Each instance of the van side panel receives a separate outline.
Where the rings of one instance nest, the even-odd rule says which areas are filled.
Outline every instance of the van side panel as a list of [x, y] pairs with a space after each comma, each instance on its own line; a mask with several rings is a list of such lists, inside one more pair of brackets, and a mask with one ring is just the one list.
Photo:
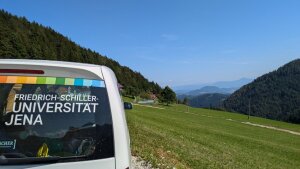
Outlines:
[[130, 166], [130, 162], [131, 154], [129, 146], [130, 148], [130, 140], [124, 110], [123, 103], [120, 96], [117, 85], [117, 80], [114, 73], [113, 72], [110, 68], [103, 66], [101, 66], [103, 75], [106, 85], [108, 93], [108, 97], [110, 101], [113, 123], [114, 138], [115, 146], [115, 153], [116, 165], [116, 169], [124, 169]]
[[0, 169], [115, 169], [115, 158], [110, 158], [106, 159], [97, 160], [87, 161], [83, 161], [77, 162], [63, 163], [47, 164], [29, 165], [13, 165], [1, 166], [0, 164]]

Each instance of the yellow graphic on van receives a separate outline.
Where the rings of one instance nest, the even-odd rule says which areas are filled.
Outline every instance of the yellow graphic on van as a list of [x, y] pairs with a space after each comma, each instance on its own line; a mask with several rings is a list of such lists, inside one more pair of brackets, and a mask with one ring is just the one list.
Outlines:
[[37, 153], [37, 157], [48, 157], [49, 156], [48, 153], [49, 149], [46, 143], [43, 143], [43, 144], [39, 149]]

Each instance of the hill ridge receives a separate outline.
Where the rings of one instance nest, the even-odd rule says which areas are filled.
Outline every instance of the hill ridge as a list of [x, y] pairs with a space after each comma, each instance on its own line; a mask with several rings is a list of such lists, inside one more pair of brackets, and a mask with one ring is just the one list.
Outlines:
[[244, 86], [235, 92], [229, 97], [224, 101], [224, 105], [225, 109], [229, 111], [238, 112], [244, 114], [248, 114], [250, 106], [250, 114], [256, 116], [272, 119], [279, 120], [296, 123], [300, 123], [300, 59], [296, 59], [284, 65], [277, 69], [264, 75], [259, 77], [252, 82]]
[[161, 91], [161, 87], [156, 83], [145, 78], [141, 73], [132, 70], [126, 66], [121, 66], [118, 62], [100, 54], [90, 49], [80, 46], [65, 36], [48, 27], [42, 25], [35, 22], [30, 22], [24, 17], [19, 17], [11, 14], [3, 10], [0, 10], [0, 58], [15, 59], [28, 59], [51, 60], [65, 61], [86, 63], [90, 63], [100, 65], [104, 65], [110, 67], [115, 73], [119, 82], [123, 85], [126, 93], [124, 94], [137, 95], [144, 92], [150, 92], [157, 94]]

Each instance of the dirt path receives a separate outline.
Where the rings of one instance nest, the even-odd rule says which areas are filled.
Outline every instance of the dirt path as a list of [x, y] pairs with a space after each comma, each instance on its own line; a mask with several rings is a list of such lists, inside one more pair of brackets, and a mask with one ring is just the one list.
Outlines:
[[[234, 122], [239, 122], [243, 124], [254, 126], [259, 127], [270, 129], [284, 132], [291, 134], [300, 136], [300, 132], [298, 132], [286, 129], [279, 128], [271, 126], [264, 125], [248, 122], [241, 122], [236, 120], [230, 119], [224, 119], [226, 120]], [[183, 112], [187, 114], [200, 115], [198, 114], [188, 112]], [[214, 116], [202, 115], [200, 116], [212, 118]]]
[[293, 131], [285, 129], [283, 129], [275, 127], [269, 126], [258, 124], [253, 123], [249, 122], [241, 122], [241, 123], [254, 126], [265, 128], [271, 129], [279, 131], [286, 132], [291, 134], [298, 135], [300, 136], [300, 133], [298, 132]]
[[132, 105], [135, 105], [145, 107], [153, 108], [160, 109], [164, 109], [166, 108], [157, 107], [148, 105], [134, 104]]

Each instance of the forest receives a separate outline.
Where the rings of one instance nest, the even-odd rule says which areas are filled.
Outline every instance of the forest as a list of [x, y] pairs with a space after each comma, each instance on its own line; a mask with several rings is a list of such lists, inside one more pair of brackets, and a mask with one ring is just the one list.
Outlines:
[[5, 59], [30, 59], [49, 60], [66, 61], [86, 63], [101, 65], [104, 65], [112, 69], [115, 73], [119, 83], [124, 87], [122, 92], [126, 95], [136, 96], [142, 94], [149, 93], [157, 95], [162, 91], [161, 87], [156, 83], [145, 78], [141, 73], [132, 70], [128, 67], [120, 65], [119, 63], [90, 49], [85, 48], [80, 46], [65, 36], [48, 27], [43, 26], [35, 22], [30, 22], [24, 17], [17, 17], [3, 10], [0, 10], [0, 58]]
[[238, 112], [244, 114], [248, 114], [261, 117], [278, 120], [295, 123], [300, 123], [300, 59], [297, 59], [288, 63], [274, 71], [257, 78], [253, 82], [246, 85], [241, 88], [228, 97], [224, 102], [224, 108], [228, 111]]

